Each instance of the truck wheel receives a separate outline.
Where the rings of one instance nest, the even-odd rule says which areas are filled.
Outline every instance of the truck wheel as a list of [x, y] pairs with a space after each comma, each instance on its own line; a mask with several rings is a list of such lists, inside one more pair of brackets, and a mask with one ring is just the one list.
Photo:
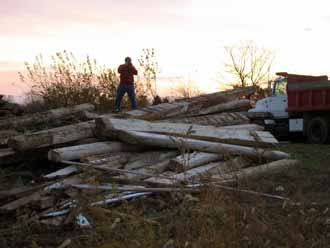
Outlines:
[[308, 141], [313, 144], [323, 144], [327, 142], [328, 141], [329, 133], [329, 125], [326, 120], [320, 117], [315, 117], [308, 122], [307, 127], [307, 133]]

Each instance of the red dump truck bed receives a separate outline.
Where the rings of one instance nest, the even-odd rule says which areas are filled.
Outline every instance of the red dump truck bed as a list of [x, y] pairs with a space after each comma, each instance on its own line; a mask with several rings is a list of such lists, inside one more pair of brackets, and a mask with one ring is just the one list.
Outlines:
[[287, 77], [287, 85], [288, 105], [287, 112], [295, 112], [318, 111], [330, 111], [330, 82], [327, 76], [315, 76], [299, 75], [283, 73], [278, 73], [277, 75], [283, 76]]

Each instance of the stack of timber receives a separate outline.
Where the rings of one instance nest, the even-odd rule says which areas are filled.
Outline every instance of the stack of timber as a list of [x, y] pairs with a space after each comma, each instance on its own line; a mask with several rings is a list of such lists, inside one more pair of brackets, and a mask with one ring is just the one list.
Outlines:
[[[8, 147], [0, 149], [0, 166], [15, 164], [34, 158], [47, 158], [52, 169], [33, 183], [0, 192], [0, 213], [6, 213], [20, 210], [27, 207], [33, 209], [31, 218], [39, 223], [61, 225], [71, 223], [82, 226], [92, 226], [92, 220], [87, 219], [80, 201], [79, 192], [92, 192], [92, 198], [86, 203], [91, 207], [100, 207], [137, 198], [152, 197], [156, 193], [173, 192], [197, 194], [205, 187], [231, 183], [247, 178], [260, 176], [285, 170], [298, 164], [297, 160], [291, 160], [289, 154], [276, 150], [278, 142], [269, 132], [265, 132], [262, 127], [251, 123], [243, 112], [249, 105], [248, 96], [253, 92], [253, 87], [214, 93], [189, 99], [183, 99], [117, 115], [100, 115], [89, 112], [94, 109], [88, 104], [39, 114], [38, 121], [44, 122], [64, 118], [68, 114], [74, 114], [82, 111], [91, 120], [9, 137]], [[6, 124], [8, 128], [33, 123], [28, 115], [10, 124]]]

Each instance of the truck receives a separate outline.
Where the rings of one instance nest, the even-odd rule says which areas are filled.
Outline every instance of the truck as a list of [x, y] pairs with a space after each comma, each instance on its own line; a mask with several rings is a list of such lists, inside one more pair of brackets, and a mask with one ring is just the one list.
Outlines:
[[327, 75], [317, 76], [290, 74], [286, 72], [279, 72], [275, 74], [278, 76], [272, 83], [270, 96], [257, 101], [255, 107], [249, 110], [249, 116], [255, 122], [264, 126], [266, 130], [271, 131], [277, 138], [287, 137], [293, 135], [302, 135], [306, 137], [310, 143], [319, 144], [329, 143], [330, 139], [330, 82]]

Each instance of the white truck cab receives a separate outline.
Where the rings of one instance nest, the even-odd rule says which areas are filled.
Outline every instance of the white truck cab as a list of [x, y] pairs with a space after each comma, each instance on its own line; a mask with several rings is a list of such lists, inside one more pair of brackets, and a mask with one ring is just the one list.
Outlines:
[[255, 108], [249, 110], [249, 112], [265, 112], [270, 113], [272, 114], [274, 118], [279, 119], [284, 118], [288, 118], [288, 112], [286, 111], [288, 104], [287, 100], [288, 101], [286, 88], [287, 84], [287, 79], [283, 77], [277, 79], [272, 83], [272, 87], [271, 96], [268, 97], [257, 101]]

